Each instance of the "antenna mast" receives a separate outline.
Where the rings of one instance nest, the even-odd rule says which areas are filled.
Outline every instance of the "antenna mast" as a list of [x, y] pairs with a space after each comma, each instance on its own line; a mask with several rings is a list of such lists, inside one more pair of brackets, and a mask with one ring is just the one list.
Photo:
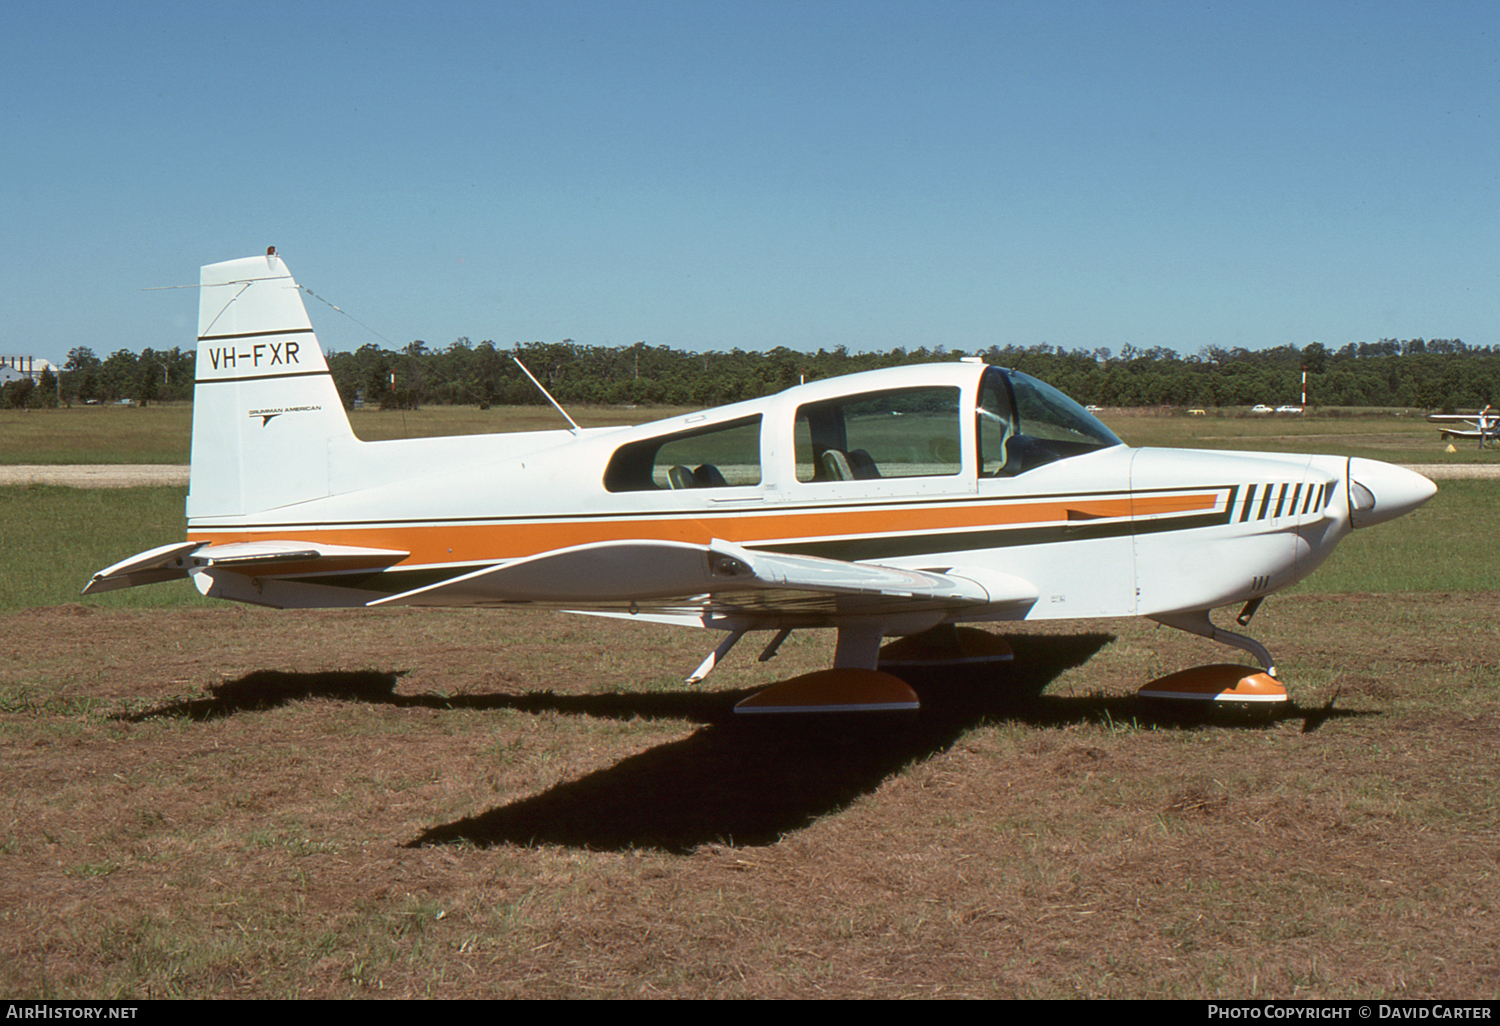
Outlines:
[[570, 424], [572, 432], [576, 435], [582, 430], [566, 411], [553, 397], [529, 370], [519, 357], [512, 354], [512, 359], [546, 398]]

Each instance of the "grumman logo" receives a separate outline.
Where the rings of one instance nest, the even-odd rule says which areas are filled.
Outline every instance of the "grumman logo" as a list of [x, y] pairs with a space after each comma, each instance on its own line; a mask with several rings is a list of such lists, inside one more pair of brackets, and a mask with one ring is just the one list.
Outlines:
[[257, 409], [248, 411], [248, 417], [261, 417], [263, 427], [272, 419], [283, 414], [302, 412], [316, 412], [322, 409], [321, 405], [313, 405], [309, 406]]

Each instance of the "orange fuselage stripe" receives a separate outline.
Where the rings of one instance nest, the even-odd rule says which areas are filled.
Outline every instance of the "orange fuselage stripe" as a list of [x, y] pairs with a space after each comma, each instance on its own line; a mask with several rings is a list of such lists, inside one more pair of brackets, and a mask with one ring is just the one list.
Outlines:
[[510, 560], [582, 544], [626, 540], [667, 540], [704, 545], [717, 538], [741, 544], [771, 543], [794, 539], [854, 537], [1063, 522], [1080, 517], [1098, 519], [1200, 512], [1213, 509], [1221, 495], [1214, 492], [1183, 495], [1089, 498], [1071, 500], [918, 506], [901, 509], [846, 509], [836, 511], [726, 514], [563, 519], [490, 523], [399, 524], [350, 527], [322, 526], [269, 527], [250, 529], [189, 529], [188, 540], [223, 544], [272, 538], [405, 551], [411, 553], [400, 565]]

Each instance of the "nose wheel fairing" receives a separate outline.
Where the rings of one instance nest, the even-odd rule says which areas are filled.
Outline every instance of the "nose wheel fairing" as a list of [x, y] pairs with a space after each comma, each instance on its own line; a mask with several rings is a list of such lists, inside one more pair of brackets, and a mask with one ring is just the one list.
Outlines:
[[[1266, 647], [1251, 637], [1216, 627], [1211, 621], [1208, 609], [1151, 616], [1157, 622], [1246, 651], [1261, 663], [1262, 670], [1235, 664], [1216, 664], [1187, 669], [1153, 680], [1136, 692], [1142, 698], [1235, 703], [1272, 704], [1288, 701], [1287, 689], [1277, 678], [1273, 659]], [[1239, 622], [1246, 623], [1260, 603], [1256, 601], [1246, 607]]]
[[1289, 699], [1284, 686], [1268, 674], [1243, 665], [1229, 664], [1216, 664], [1187, 669], [1154, 680], [1137, 691], [1139, 697], [1155, 699], [1263, 704], [1283, 703]]

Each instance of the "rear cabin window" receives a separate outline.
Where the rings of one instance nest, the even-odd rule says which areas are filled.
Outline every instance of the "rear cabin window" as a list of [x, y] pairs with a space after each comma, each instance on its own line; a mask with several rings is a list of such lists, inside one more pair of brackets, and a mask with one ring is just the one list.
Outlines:
[[809, 482], [957, 475], [962, 469], [960, 389], [946, 386], [896, 390], [852, 396], [799, 407], [795, 425], [796, 479]]
[[674, 490], [758, 485], [761, 481], [760, 440], [761, 417], [757, 416], [729, 423], [632, 442], [616, 451], [605, 472], [604, 483], [608, 491]]

